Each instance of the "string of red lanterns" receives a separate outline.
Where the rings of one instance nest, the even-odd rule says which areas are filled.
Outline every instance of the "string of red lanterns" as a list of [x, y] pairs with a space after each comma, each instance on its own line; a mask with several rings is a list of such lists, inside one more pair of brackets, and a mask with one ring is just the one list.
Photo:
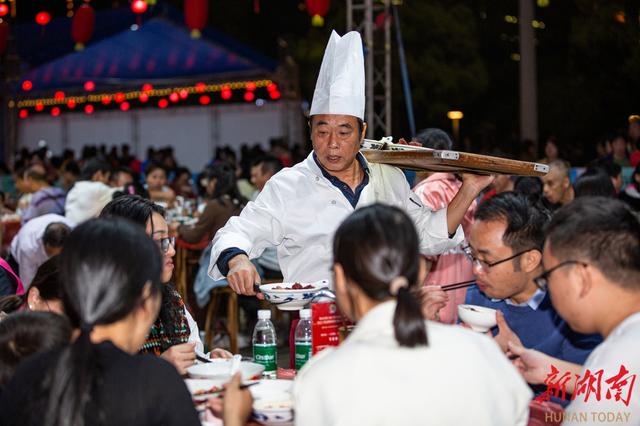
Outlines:
[[[74, 110], [79, 103], [85, 104], [83, 108], [86, 114], [93, 114], [95, 110], [94, 103], [99, 103], [105, 106], [109, 106], [113, 103], [117, 104], [118, 108], [123, 111], [129, 111], [132, 106], [129, 100], [137, 100], [141, 103], [147, 103], [151, 96], [159, 98], [156, 106], [162, 109], [168, 108], [173, 103], [177, 103], [188, 99], [191, 93], [199, 94], [197, 101], [201, 106], [211, 105], [212, 100], [210, 95], [204, 93], [211, 93], [220, 92], [221, 100], [228, 101], [234, 97], [234, 89], [245, 89], [242, 98], [245, 102], [254, 102], [257, 98], [256, 91], [260, 88], [265, 89], [271, 99], [276, 100], [281, 97], [277, 84], [270, 80], [240, 82], [208, 85], [200, 82], [192, 86], [177, 88], [170, 88], [154, 89], [150, 83], [146, 83], [141, 86], [141, 91], [106, 93], [97, 95], [73, 96], [67, 97], [64, 91], [59, 90], [55, 92], [52, 98], [17, 101], [18, 115], [21, 119], [27, 119], [30, 115], [29, 107], [36, 112], [44, 112], [46, 107], [50, 106], [49, 112], [51, 116], [58, 117], [63, 111], [61, 106], [67, 105], [68, 110]], [[97, 85], [92, 81], [87, 81], [84, 85], [85, 92], [93, 92]], [[27, 80], [22, 82], [23, 90], [28, 91], [32, 89], [33, 85], [31, 81]]]

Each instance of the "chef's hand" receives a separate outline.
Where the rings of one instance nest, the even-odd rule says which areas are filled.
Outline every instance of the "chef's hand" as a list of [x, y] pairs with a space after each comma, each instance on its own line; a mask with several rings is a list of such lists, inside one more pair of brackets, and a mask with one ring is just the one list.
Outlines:
[[445, 292], [438, 286], [429, 285], [421, 288], [422, 304], [422, 312], [424, 317], [429, 320], [435, 321], [439, 321], [439, 311], [448, 304], [449, 299]]
[[463, 187], [465, 187], [469, 190], [477, 195], [494, 181], [496, 175], [479, 175], [468, 173], [461, 174], [463, 183]]
[[161, 357], [172, 364], [178, 371], [180, 375], [184, 375], [187, 373], [187, 369], [194, 364], [196, 358], [195, 349], [195, 343], [184, 343], [182, 344], [174, 345], [161, 354]]
[[227, 279], [230, 287], [238, 294], [251, 296], [255, 294], [258, 299], [263, 299], [264, 295], [261, 293], [255, 293], [253, 286], [260, 283], [261, 281], [260, 277], [254, 265], [245, 254], [239, 254], [231, 259], [229, 262], [229, 272], [227, 275]]
[[498, 332], [494, 339], [498, 344], [504, 353], [507, 353], [509, 348], [507, 343], [511, 342], [513, 345], [522, 346], [521, 340], [519, 338], [510, 328], [505, 320], [504, 315], [501, 311], [497, 310], [496, 313], [496, 319], [498, 330]]

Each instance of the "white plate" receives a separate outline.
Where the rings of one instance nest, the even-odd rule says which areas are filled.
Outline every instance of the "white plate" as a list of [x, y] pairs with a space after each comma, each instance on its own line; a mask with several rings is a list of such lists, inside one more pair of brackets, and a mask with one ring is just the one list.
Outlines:
[[282, 287], [291, 287], [296, 283], [281, 283], [265, 284], [260, 286], [260, 290], [264, 295], [266, 300], [273, 304], [278, 308], [282, 310], [299, 310], [309, 303], [320, 290], [329, 287], [329, 280], [322, 280], [317, 282], [307, 283], [301, 282], [302, 286], [311, 284], [315, 288], [309, 289], [287, 289], [279, 290], [274, 288], [279, 286]]
[[[210, 363], [205, 363], [194, 365], [188, 368], [187, 371], [190, 377], [200, 379], [222, 380], [225, 382], [231, 379], [230, 378], [231, 360], [221, 359], [215, 359]], [[256, 363], [243, 361], [240, 366], [240, 370], [243, 382], [244, 381], [259, 379], [264, 370], [264, 366]]]

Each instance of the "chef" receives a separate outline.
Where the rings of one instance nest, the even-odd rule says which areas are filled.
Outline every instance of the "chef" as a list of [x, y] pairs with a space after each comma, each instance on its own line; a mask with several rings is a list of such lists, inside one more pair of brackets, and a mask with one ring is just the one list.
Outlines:
[[260, 277], [250, 259], [256, 258], [268, 247], [276, 247], [278, 258], [285, 282], [300, 282], [307, 283], [330, 278], [332, 237], [339, 224], [356, 209], [377, 202], [397, 206], [405, 210], [414, 221], [421, 238], [421, 251], [426, 255], [435, 255], [446, 251], [461, 243], [464, 237], [460, 223], [470, 204], [492, 180], [491, 176], [464, 175], [461, 189], [446, 209], [435, 211], [426, 208], [411, 190], [402, 171], [389, 165], [368, 163], [359, 151], [366, 129], [364, 121], [365, 97], [364, 63], [362, 41], [358, 32], [350, 32], [341, 37], [333, 31], [324, 55], [311, 106], [309, 123], [313, 150], [305, 160], [293, 167], [284, 169], [272, 177], [254, 202], [250, 202], [238, 217], [233, 217], [214, 235], [208, 274], [216, 281], [226, 276], [230, 286], [237, 294], [254, 295], [254, 284], [260, 282]]

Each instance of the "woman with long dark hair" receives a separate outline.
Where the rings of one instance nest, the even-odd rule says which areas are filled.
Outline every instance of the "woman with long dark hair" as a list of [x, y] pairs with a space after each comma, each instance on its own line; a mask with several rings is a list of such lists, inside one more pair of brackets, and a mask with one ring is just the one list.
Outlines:
[[[200, 177], [200, 181], [204, 184], [205, 196], [207, 203], [196, 224], [192, 225], [185, 225], [171, 224], [172, 229], [176, 230], [181, 239], [189, 243], [195, 244], [205, 240], [211, 241], [216, 232], [225, 225], [230, 217], [239, 215], [247, 201], [239, 192], [237, 185], [234, 167], [226, 162], [218, 162], [203, 172]], [[212, 288], [227, 285], [227, 280], [215, 281], [208, 276], [208, 271], [211, 249], [211, 242], [200, 256], [199, 266], [193, 286], [197, 302], [200, 307], [206, 306], [210, 298], [210, 292]]]
[[[294, 391], [297, 423], [309, 425], [364, 424], [392, 424], [396, 425], [435, 424], [515, 425], [526, 424], [531, 391], [495, 343], [485, 336], [460, 327], [425, 321], [422, 316], [420, 301], [416, 293], [426, 275], [425, 263], [419, 252], [419, 239], [413, 223], [406, 213], [395, 207], [377, 204], [355, 210], [337, 229], [333, 246], [335, 286], [338, 306], [343, 314], [356, 323], [354, 330], [338, 348], [326, 349], [307, 363], [297, 376]], [[460, 409], [460, 401], [464, 401], [464, 408]]]
[[121, 219], [93, 219], [79, 226], [69, 236], [60, 258], [64, 290], [64, 308], [79, 319], [81, 334], [70, 346], [29, 359], [21, 364], [0, 399], [1, 420], [3, 425], [81, 426], [86, 425], [200, 425], [185, 384], [172, 366], [154, 357], [136, 355], [159, 311], [161, 299], [162, 258], [157, 245], [137, 226]]
[[224, 226], [230, 217], [238, 215], [247, 201], [238, 191], [235, 174], [235, 168], [227, 163], [222, 162], [215, 164], [203, 172], [200, 177], [200, 182], [204, 181], [205, 196], [207, 203], [197, 222], [193, 225], [182, 225], [172, 224], [172, 228], [176, 229], [180, 238], [189, 243], [195, 244], [205, 239], [211, 240], [216, 231]]
[[[111, 201], [102, 211], [101, 217], [122, 217], [130, 220], [144, 227], [147, 233], [160, 247], [163, 256], [161, 280], [162, 303], [159, 315], [152, 327], [146, 340], [141, 348], [142, 353], [151, 353], [161, 356], [173, 364], [181, 374], [185, 374], [187, 368], [195, 362], [195, 349], [200, 351], [204, 349], [199, 335], [199, 331], [196, 323], [186, 308], [183, 300], [174, 285], [170, 282], [174, 267], [172, 259], [175, 255], [175, 239], [169, 236], [169, 230], [164, 215], [164, 209], [150, 200], [134, 195], [124, 195]], [[231, 357], [228, 352], [221, 350], [213, 350], [212, 356]]]

